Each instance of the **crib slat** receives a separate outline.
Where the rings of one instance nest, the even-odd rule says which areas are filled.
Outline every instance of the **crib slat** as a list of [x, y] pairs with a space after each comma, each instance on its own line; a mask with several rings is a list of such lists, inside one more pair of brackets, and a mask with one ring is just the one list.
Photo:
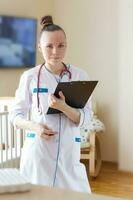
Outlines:
[[[13, 160], [13, 137], [14, 129], [12, 125], [10, 124], [12, 123], [9, 123], [10, 129], [10, 150], [11, 160]], [[13, 162], [11, 162], [11, 167], [13, 167]]]
[[7, 160], [8, 162], [8, 115], [6, 115], [5, 118], [5, 122], [4, 126], [5, 132], [5, 144], [6, 158], [6, 167], [8, 167]]
[[3, 141], [2, 128], [2, 116], [0, 113], [0, 159], [1, 157], [0, 161], [1, 163], [0, 168], [4, 167], [3, 166]]

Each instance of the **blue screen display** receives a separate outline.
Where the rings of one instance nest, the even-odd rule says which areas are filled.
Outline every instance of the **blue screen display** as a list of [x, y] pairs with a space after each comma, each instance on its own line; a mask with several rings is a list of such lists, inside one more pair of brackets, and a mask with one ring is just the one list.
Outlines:
[[27, 67], [31, 67], [35, 66], [36, 58], [36, 37], [37, 21], [36, 19], [28, 18], [16, 17], [4, 16], [0, 16], [0, 68], [16, 68]]

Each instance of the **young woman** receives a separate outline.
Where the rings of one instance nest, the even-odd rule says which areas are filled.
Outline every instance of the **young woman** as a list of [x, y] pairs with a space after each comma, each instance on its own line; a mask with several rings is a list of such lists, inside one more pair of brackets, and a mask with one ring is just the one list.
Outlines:
[[[86, 173], [85, 166], [80, 163], [80, 127], [85, 123], [90, 120], [92, 115], [91, 104], [89, 100], [84, 108], [85, 109], [76, 109], [69, 106], [65, 101], [65, 97], [61, 91], [58, 93], [60, 98], [56, 98], [53, 94], [58, 83], [59, 82], [63, 82], [83, 80], [88, 80], [88, 76], [86, 72], [71, 65], [63, 63], [67, 45], [66, 35], [63, 29], [59, 26], [54, 24], [51, 16], [44, 16], [41, 21], [42, 28], [40, 36], [39, 49], [44, 59], [44, 63], [29, 70], [23, 73], [20, 80], [19, 86], [16, 92], [16, 102], [11, 116], [13, 124], [19, 128], [22, 128], [26, 130], [26, 138], [22, 154], [20, 168], [21, 173], [27, 176], [32, 183], [58, 187], [85, 192], [91, 192]], [[57, 114], [46, 114], [49, 107], [60, 110], [63, 113]], [[31, 119], [27, 121], [27, 115], [30, 111], [31, 115]]]

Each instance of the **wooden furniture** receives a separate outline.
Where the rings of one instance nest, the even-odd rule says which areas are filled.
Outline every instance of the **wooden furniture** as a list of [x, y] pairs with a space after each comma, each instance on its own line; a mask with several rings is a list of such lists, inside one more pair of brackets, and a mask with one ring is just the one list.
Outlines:
[[92, 177], [97, 177], [100, 171], [101, 166], [102, 162], [101, 156], [100, 141], [99, 139], [102, 132], [104, 132], [105, 128], [103, 123], [99, 120], [96, 114], [94, 114], [93, 118], [86, 124], [84, 126], [80, 128], [81, 140], [81, 159], [86, 159], [88, 160], [89, 170], [89, 175]]
[[119, 198], [111, 197], [99, 195], [84, 193], [70, 191], [62, 189], [52, 188], [44, 186], [42, 186], [32, 185], [31, 191], [23, 193], [6, 194], [0, 195], [0, 199], [3, 200], [30, 200], [28, 199], [35, 200], [70, 200], [123, 200], [125, 199]]
[[86, 159], [88, 160], [89, 168], [89, 175], [93, 177], [97, 177], [100, 171], [101, 166], [102, 162], [101, 156], [100, 143], [98, 136], [99, 133], [95, 132], [91, 132], [93, 133], [90, 133], [89, 138], [89, 142], [88, 147], [82, 148], [81, 149], [81, 159]]

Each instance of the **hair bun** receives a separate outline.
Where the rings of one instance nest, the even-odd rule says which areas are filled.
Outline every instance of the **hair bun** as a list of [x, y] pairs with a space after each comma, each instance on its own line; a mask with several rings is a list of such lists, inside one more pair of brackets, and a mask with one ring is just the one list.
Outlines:
[[40, 23], [44, 28], [45, 26], [53, 24], [53, 21], [52, 16], [48, 15], [43, 17], [42, 16]]

